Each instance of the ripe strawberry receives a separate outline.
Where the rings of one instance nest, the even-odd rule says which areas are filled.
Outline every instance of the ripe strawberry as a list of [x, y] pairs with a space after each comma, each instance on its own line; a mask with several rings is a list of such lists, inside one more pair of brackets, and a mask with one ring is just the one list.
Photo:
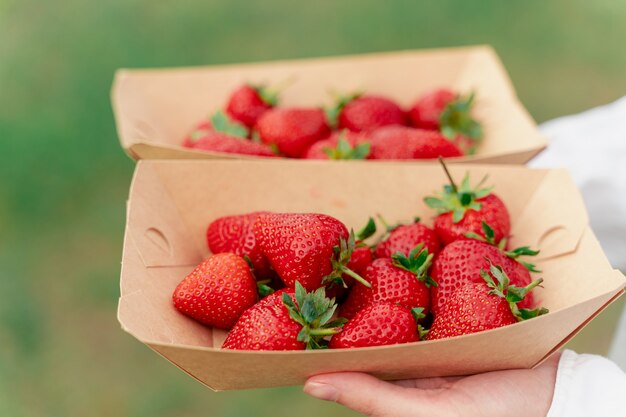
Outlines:
[[333, 127], [335, 124], [341, 129], [348, 129], [355, 132], [365, 132], [370, 131], [379, 127], [390, 125], [406, 125], [406, 117], [404, 111], [393, 101], [385, 97], [354, 94], [347, 97], [341, 98], [335, 108], [331, 109], [328, 113], [328, 117]]
[[247, 350], [297, 350], [322, 348], [327, 344], [323, 337], [338, 333], [345, 320], [331, 320], [336, 308], [335, 301], [326, 297], [323, 286], [314, 292], [309, 293], [296, 281], [295, 290], [281, 290], [265, 298], [244, 312], [231, 330], [222, 346], [223, 349]]
[[367, 285], [363, 279], [347, 267], [350, 257], [355, 245], [353, 232], [349, 234], [344, 224], [332, 217], [322, 214], [308, 213], [304, 214], [290, 213], [270, 213], [260, 216], [256, 221], [254, 227], [255, 238], [273, 268], [288, 287], [292, 287], [297, 279], [307, 290], [311, 291], [327, 283], [340, 279], [344, 273], [349, 275]]
[[[534, 251], [527, 247], [522, 247], [509, 251], [504, 251], [504, 243], [497, 247], [493, 241], [494, 231], [487, 225], [483, 223], [484, 233], [489, 237], [485, 240], [474, 239], [464, 239], [455, 241], [444, 247], [435, 260], [431, 272], [431, 277], [439, 284], [431, 289], [432, 312], [436, 315], [445, 306], [453, 293], [466, 283], [472, 281], [482, 282], [479, 272], [483, 269], [489, 269], [489, 261], [500, 266], [508, 276], [512, 284], [521, 287], [529, 285], [532, 280], [529, 272], [538, 272], [533, 264], [517, 260], [521, 255], [532, 256], [537, 255], [539, 251]], [[532, 308], [534, 304], [533, 296], [531, 292], [519, 305], [523, 308]]]
[[248, 131], [244, 126], [231, 120], [222, 112], [217, 112], [212, 116], [210, 124], [211, 128], [210, 130], [203, 129], [195, 131], [186, 139], [185, 146], [195, 149], [219, 152], [271, 157], [275, 156], [271, 149], [263, 144], [257, 143], [247, 139]]
[[183, 141], [183, 147], [193, 148], [196, 141], [200, 138], [204, 136], [209, 132], [213, 130], [212, 123], [208, 120], [203, 120], [197, 124], [193, 131], [186, 136]]
[[399, 160], [424, 159], [431, 159], [439, 157], [455, 157], [464, 155], [460, 149], [453, 143], [443, 137], [440, 133], [432, 131], [401, 126], [388, 126], [373, 131], [370, 135], [371, 148], [370, 159]]
[[532, 310], [518, 308], [518, 303], [535, 287], [541, 283], [542, 279], [536, 280], [524, 287], [518, 287], [509, 283], [509, 279], [500, 266], [490, 265], [489, 272], [481, 270], [479, 276], [485, 281], [481, 282], [468, 282], [454, 293], [436, 316], [426, 339], [432, 340], [463, 335], [496, 328], [511, 324], [547, 313], [547, 309], [543, 308]]
[[417, 319], [423, 317], [419, 308], [410, 310], [402, 306], [387, 302], [381, 302], [367, 307], [360, 311], [350, 320], [344, 326], [341, 332], [334, 335], [329, 342], [329, 348], [352, 348], [389, 345], [414, 342], [419, 341]]
[[371, 146], [366, 136], [348, 130], [344, 130], [340, 132], [334, 132], [326, 139], [321, 140], [313, 144], [307, 151], [304, 157], [308, 159], [328, 159], [335, 160], [358, 159], [367, 159]]
[[410, 109], [408, 113], [413, 126], [420, 128], [434, 130], [438, 130], [440, 126], [440, 117], [446, 107], [452, 102], [456, 100], [458, 96], [451, 90], [445, 88], [441, 88], [426, 93], [419, 98]]
[[[347, 268], [360, 276], [364, 274], [367, 267], [372, 263], [373, 259], [371, 249], [364, 241], [376, 232], [376, 225], [371, 216], [364, 227], [358, 231], [355, 237], [356, 241], [349, 260], [347, 264]], [[355, 279], [348, 274], [343, 273], [338, 279], [338, 274], [334, 274], [335, 279], [326, 286], [326, 293], [328, 297], [332, 297], [342, 301], [348, 290], [354, 283]]]
[[268, 90], [265, 86], [260, 85], [256, 86], [248, 84], [245, 84], [236, 89], [231, 95], [226, 106], [226, 111], [231, 118], [243, 124], [251, 129], [256, 123], [258, 119], [264, 112], [277, 105], [278, 99], [277, 94]]
[[309, 147], [314, 143], [328, 136], [330, 132], [324, 112], [320, 109], [314, 108], [274, 108], [264, 113], [258, 120], [256, 125], [256, 129], [263, 143], [275, 147], [283, 154], [289, 157], [299, 158], [303, 157]]
[[[356, 244], [351, 257], [347, 265], [348, 268], [360, 275], [365, 272], [365, 269], [371, 264], [373, 260], [371, 248], [364, 241], [376, 233], [377, 228], [374, 219], [370, 217], [364, 227], [357, 232], [356, 237]], [[351, 277], [348, 277], [344, 276], [344, 280]]]
[[184, 314], [204, 324], [223, 329], [231, 328], [242, 313], [257, 301], [257, 288], [255, 280], [246, 261], [242, 258], [232, 253], [222, 253], [208, 257], [185, 278], [181, 282], [174, 291], [172, 297], [175, 308]]
[[405, 225], [400, 225], [388, 227], [388, 232], [382, 236], [382, 240], [376, 246], [374, 254], [378, 258], [389, 258], [394, 254], [399, 252], [406, 255], [414, 248], [421, 243], [425, 246], [429, 253], [435, 256], [440, 252], [441, 245], [437, 236], [433, 230], [421, 223], [419, 218], [416, 218], [414, 223]]
[[206, 234], [207, 242], [209, 248], [212, 253], [216, 253], [231, 252], [242, 257], [248, 257], [253, 267], [253, 271], [256, 278], [261, 280], [270, 278], [273, 274], [268, 260], [263, 254], [255, 239], [253, 227], [256, 220], [261, 214], [265, 214], [267, 212], [254, 212], [245, 214], [220, 217], [209, 224]]
[[427, 275], [433, 256], [420, 244], [413, 249], [407, 256], [399, 253], [394, 255], [390, 258], [378, 258], [366, 269], [365, 278], [370, 284], [371, 288], [363, 286], [353, 286], [345, 302], [340, 309], [341, 316], [350, 319], [361, 310], [367, 306], [381, 301], [396, 303], [407, 308], [423, 307], [428, 314], [430, 303], [430, 292], [429, 287], [435, 283]]
[[245, 139], [240, 138], [217, 132], [210, 132], [195, 141], [192, 149], [201, 150], [246, 155], [269, 157], [274, 157], [276, 156], [268, 146]]
[[413, 126], [425, 129], [440, 130], [445, 137], [454, 141], [469, 153], [483, 135], [481, 124], [471, 117], [470, 113], [474, 98], [473, 93], [466, 97], [461, 97], [447, 89], [437, 89], [422, 96], [408, 112]]
[[429, 196], [424, 199], [425, 203], [432, 208], [436, 209], [439, 214], [434, 220], [434, 228], [441, 241], [446, 245], [458, 239], [466, 238], [466, 234], [470, 232], [485, 237], [482, 225], [483, 221], [488, 224], [494, 229], [494, 239], [497, 243], [510, 234], [510, 218], [507, 208], [500, 198], [491, 192], [491, 188], [480, 188], [484, 179], [473, 189], [470, 184], [469, 173], [465, 176], [459, 188], [455, 183], [442, 161], [445, 172], [450, 181], [450, 185], [445, 185], [440, 196], [436, 197]]

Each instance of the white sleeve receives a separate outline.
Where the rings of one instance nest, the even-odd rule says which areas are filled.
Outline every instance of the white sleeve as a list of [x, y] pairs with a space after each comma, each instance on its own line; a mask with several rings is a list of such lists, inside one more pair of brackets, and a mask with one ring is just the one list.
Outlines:
[[562, 354], [559, 362], [553, 399], [547, 417], [586, 417], [590, 416], [607, 417], [626, 417], [626, 406], [623, 402], [626, 398], [626, 375], [616, 364], [601, 356], [585, 354], [580, 355], [570, 350], [566, 350]]

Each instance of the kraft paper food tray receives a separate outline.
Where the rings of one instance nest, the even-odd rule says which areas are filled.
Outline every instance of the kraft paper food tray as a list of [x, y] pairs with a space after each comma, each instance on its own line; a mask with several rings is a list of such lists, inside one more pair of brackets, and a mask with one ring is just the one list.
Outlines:
[[262, 210], [293, 212], [320, 212], [335, 216], [351, 227], [359, 228], [371, 214], [382, 213], [389, 222], [410, 221], [416, 214], [429, 224], [434, 213], [422, 202], [422, 197], [440, 189], [447, 179], [438, 165], [334, 163], [304, 161], [217, 161], [141, 161], [137, 166], [130, 192], [121, 277], [121, 295], [117, 317], [125, 330], [210, 388], [220, 390], [302, 384], [308, 376], [318, 373], [340, 371], [363, 371], [387, 379], [467, 374], [500, 369], [533, 367], [570, 338], [623, 291], [625, 276], [611, 268], [590, 228], [581, 197], [565, 170], [532, 170], [527, 168], [491, 165], [455, 165], [450, 168], [454, 176], [460, 180], [467, 169], [475, 182], [489, 173], [489, 182], [509, 207], [512, 218], [512, 247], [526, 244], [542, 249], [537, 263], [545, 282], [536, 292], [536, 299], [551, 310], [548, 315], [494, 330], [451, 339], [363, 349], [289, 352], [239, 352], [219, 349], [226, 333], [203, 326], [177, 312], [170, 301], [175, 286], [208, 254], [204, 233], [209, 222], [220, 216]]
[[290, 80], [291, 84], [282, 91], [280, 104], [287, 106], [315, 106], [332, 104], [329, 92], [346, 93], [359, 90], [391, 97], [406, 109], [423, 93], [436, 87], [448, 87], [463, 93], [476, 92], [475, 116], [484, 123], [485, 137], [475, 156], [450, 159], [456, 162], [464, 161], [513, 164], [523, 164], [544, 148], [548, 142], [539, 133], [533, 120], [516, 96], [511, 82], [495, 51], [489, 46], [422, 50], [261, 63], [184, 68], [139, 70], [121, 69], [116, 74], [112, 91], [112, 103], [121, 145], [133, 159], [170, 159], [259, 158], [191, 150], [181, 147], [182, 140], [198, 122], [225, 105], [228, 96], [237, 87], [245, 82], [275, 84]]

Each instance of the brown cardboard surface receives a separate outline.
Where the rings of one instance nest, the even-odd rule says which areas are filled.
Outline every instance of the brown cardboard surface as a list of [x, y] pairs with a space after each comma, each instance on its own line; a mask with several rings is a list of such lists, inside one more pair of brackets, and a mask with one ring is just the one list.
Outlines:
[[[327, 213], [340, 219], [350, 227], [359, 228], [371, 214], [381, 213], [391, 222], [408, 221], [417, 215], [429, 224], [434, 213], [422, 203], [422, 197], [439, 189], [446, 180], [441, 168], [435, 165], [341, 163], [286, 161], [141, 161], [137, 166], [130, 194], [122, 268], [118, 318], [124, 329], [206, 385], [217, 390], [276, 386], [302, 383], [306, 377], [317, 373], [347, 370], [367, 372], [389, 379], [443, 375], [460, 375], [499, 369], [532, 367], [576, 332], [622, 290], [626, 283], [624, 276], [611, 268], [587, 223], [583, 201], [564, 170], [532, 170], [527, 168], [490, 165], [456, 165], [449, 168], [458, 179], [468, 170], [475, 182], [489, 173], [488, 182], [509, 207], [513, 221], [512, 247], [524, 244], [538, 245], [544, 255], [537, 263], [545, 282], [536, 292], [537, 299], [551, 310], [550, 314], [529, 321], [482, 333], [445, 340], [375, 348], [310, 352], [231, 352], [218, 349], [225, 334], [203, 326], [179, 314], [171, 305], [171, 293], [178, 283], [207, 252], [203, 236], [209, 222], [219, 216], [261, 210]], [[157, 256], [169, 247], [162, 259]]]
[[406, 108], [423, 93], [434, 88], [446, 86], [463, 93], [476, 92], [475, 116], [484, 123], [485, 139], [474, 156], [451, 159], [456, 162], [471, 161], [475, 162], [523, 164], [547, 145], [547, 141], [538, 132], [533, 120], [517, 98], [507, 73], [494, 50], [488, 46], [422, 50], [248, 64], [166, 69], [139, 70], [121, 69], [116, 74], [112, 90], [112, 102], [119, 137], [123, 148], [135, 159], [190, 159], [241, 158], [233, 155], [188, 150], [180, 146], [184, 136], [201, 120], [224, 105], [230, 93], [239, 85], [246, 82], [275, 84], [291, 79], [291, 84], [281, 93], [281, 105], [317, 106], [331, 104], [330, 92], [344, 93], [359, 90], [374, 94], [384, 94], [396, 100]]

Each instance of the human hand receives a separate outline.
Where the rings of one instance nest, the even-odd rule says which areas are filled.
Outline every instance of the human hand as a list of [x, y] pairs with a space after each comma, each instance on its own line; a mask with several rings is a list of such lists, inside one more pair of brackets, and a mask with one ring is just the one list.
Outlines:
[[472, 417], [476, 416], [487, 417], [503, 416], [510, 417], [545, 417], [551, 405], [560, 353], [553, 355], [536, 369], [496, 371], [464, 377], [427, 378], [386, 382], [366, 374], [349, 372], [318, 375], [310, 378], [304, 386], [304, 392], [312, 396], [323, 400], [334, 401], [368, 416], [410, 417]]

